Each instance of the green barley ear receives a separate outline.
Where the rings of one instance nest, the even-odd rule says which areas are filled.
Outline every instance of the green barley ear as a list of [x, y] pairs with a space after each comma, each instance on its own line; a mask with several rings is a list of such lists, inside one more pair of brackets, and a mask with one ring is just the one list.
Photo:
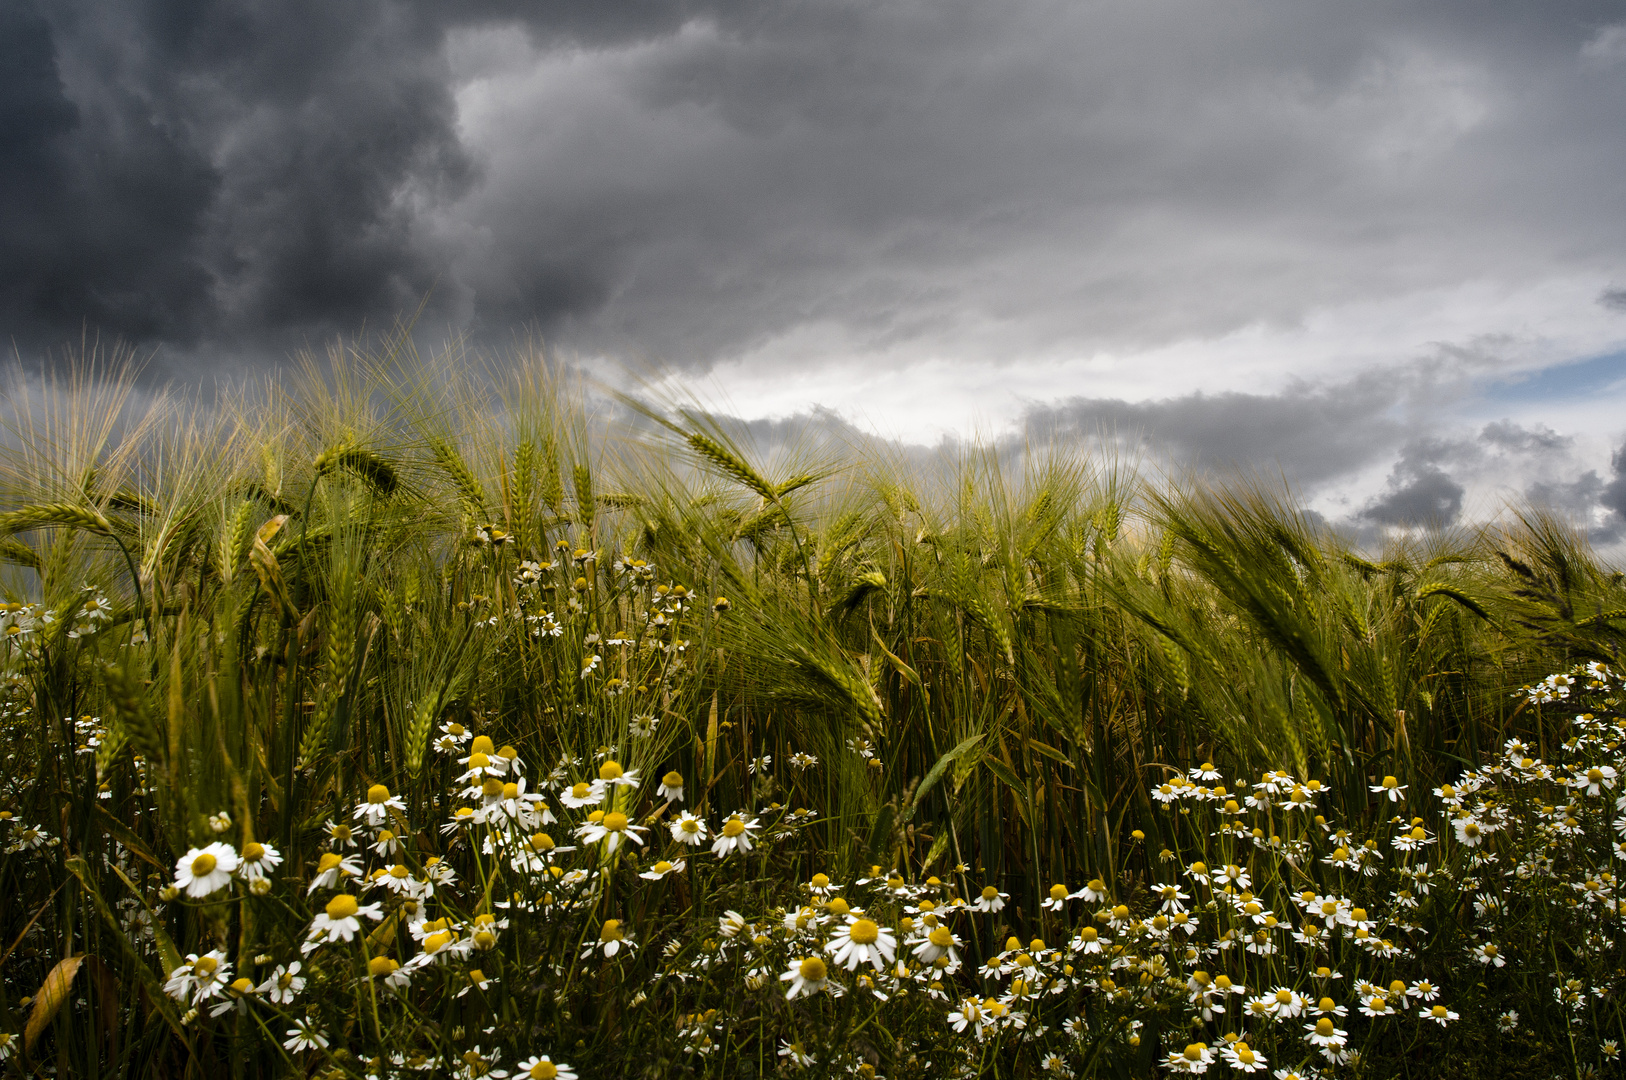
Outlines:
[[685, 440], [698, 456], [766, 500], [775, 501], [778, 496], [776, 489], [741, 457], [717, 440], [701, 432], [688, 431], [682, 433]]
[[338, 446], [322, 452], [314, 462], [317, 475], [324, 475], [342, 468], [357, 475], [377, 493], [386, 498], [394, 494], [400, 486], [399, 474], [390, 462], [370, 450], [344, 442]]
[[245, 498], [239, 506], [222, 538], [224, 547], [221, 553], [222, 578], [229, 581], [246, 558], [251, 550], [255, 534], [253, 522], [257, 506], [254, 500]]
[[557, 444], [555, 439], [550, 435], [544, 441], [541, 466], [540, 486], [543, 501], [556, 515], [560, 515], [564, 495]]
[[536, 485], [536, 454], [534, 444], [529, 440], [523, 440], [516, 449], [514, 463], [514, 483], [511, 495], [512, 506], [509, 520], [514, 531], [516, 548], [523, 553], [530, 550], [530, 534], [532, 498]]
[[38, 554], [30, 547], [10, 537], [0, 540], [0, 560], [31, 569], [39, 571], [42, 565]]
[[433, 724], [439, 709], [438, 695], [431, 696], [414, 704], [406, 740], [406, 771], [416, 780], [421, 774]]
[[593, 494], [591, 469], [584, 463], [575, 465], [573, 472], [573, 479], [577, 513], [577, 522], [584, 526], [590, 525], [594, 517], [595, 505]]
[[446, 439], [434, 438], [430, 443], [432, 453], [436, 461], [452, 480], [467, 507], [478, 512], [477, 516], [483, 519], [487, 516], [485, 512], [486, 500], [484, 490], [457, 450]]
[[315, 709], [301, 739], [298, 754], [298, 768], [310, 769], [326, 750], [334, 720], [334, 711], [337, 701], [337, 694], [334, 688], [330, 685], [323, 688], [319, 695]]
[[67, 503], [42, 503], [27, 506], [0, 515], [0, 536], [8, 536], [15, 533], [43, 527], [68, 527], [108, 536], [113, 536], [113, 527], [110, 521], [96, 510]]
[[140, 683], [120, 666], [109, 664], [103, 668], [104, 681], [112, 708], [114, 722], [152, 768], [163, 772], [167, 758], [166, 743], [157, 721], [148, 707], [144, 690]]

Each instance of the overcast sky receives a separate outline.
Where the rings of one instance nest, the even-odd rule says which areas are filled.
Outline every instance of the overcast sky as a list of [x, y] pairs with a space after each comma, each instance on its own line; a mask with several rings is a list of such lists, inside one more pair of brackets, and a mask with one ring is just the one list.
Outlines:
[[1329, 517], [1370, 527], [1483, 518], [1509, 499], [1536, 498], [1584, 520], [1609, 542], [1626, 532], [1626, 15], [1616, 2], [1318, 2], [1314, 0], [691, 0], [344, 0], [12, 0], [0, 5], [0, 331], [25, 359], [96, 330], [156, 350], [155, 369], [182, 381], [280, 363], [300, 347], [386, 325], [429, 298], [419, 326], [499, 352], [527, 333], [595, 371], [663, 369], [745, 418], [796, 416], [820, 406], [860, 428], [914, 442], [1026, 432], [1120, 438], [1156, 461], [1282, 471]]

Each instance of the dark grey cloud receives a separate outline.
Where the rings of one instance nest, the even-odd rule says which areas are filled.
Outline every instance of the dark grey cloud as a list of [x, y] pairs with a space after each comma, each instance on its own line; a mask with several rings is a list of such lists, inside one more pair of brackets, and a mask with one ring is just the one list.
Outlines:
[[426, 323], [501, 342], [520, 324], [585, 354], [604, 350], [688, 365], [757, 354], [806, 363], [848, 346], [901, 357], [960, 349], [989, 364], [1011, 353], [1136, 348], [1258, 325], [1294, 328], [1319, 306], [1453, 287], [1470, 276], [1512, 281], [1575, 273], [1609, 281], [1626, 233], [1621, 190], [1626, 71], [1606, 30], [1621, 17], [1613, 2], [1369, 4], [1236, 0], [1100, 4], [892, 0], [657, 2], [354, 0], [11, 0], [0, 17], [0, 331], [27, 350], [75, 336], [81, 323], [197, 358], [279, 354], [300, 341], [387, 323], [432, 292]]
[[1389, 455], [1408, 429], [1398, 412], [1411, 382], [1387, 371], [1328, 386], [1300, 386], [1278, 395], [1198, 393], [1148, 402], [1079, 398], [1032, 406], [1025, 417], [1027, 434], [1040, 440], [1103, 438], [1163, 456], [1179, 467], [1280, 471], [1289, 482], [1307, 489]]
[[1464, 456], [1464, 445], [1431, 438], [1412, 441], [1404, 448], [1389, 477], [1386, 491], [1371, 501], [1357, 516], [1357, 520], [1391, 526], [1448, 526], [1456, 523], [1461, 514], [1466, 488], [1447, 473], [1442, 465]]
[[[1595, 540], [1612, 543], [1618, 532], [1596, 527], [1600, 511], [1611, 508], [1610, 488], [1575, 456], [1576, 439], [1538, 423], [1529, 428], [1506, 418], [1483, 426], [1478, 433], [1449, 436], [1421, 434], [1408, 439], [1400, 448], [1382, 492], [1372, 497], [1353, 517], [1357, 523], [1403, 527], [1455, 525], [1463, 516], [1470, 487], [1495, 487], [1504, 500], [1547, 508], [1593, 530]], [[1621, 501], [1626, 506], [1626, 479], [1620, 479]], [[1625, 462], [1616, 454], [1617, 474]], [[1480, 507], [1483, 514], [1495, 508]]]
[[1598, 303], [1608, 310], [1626, 312], [1626, 288], [1613, 287], [1604, 290], [1598, 297]]

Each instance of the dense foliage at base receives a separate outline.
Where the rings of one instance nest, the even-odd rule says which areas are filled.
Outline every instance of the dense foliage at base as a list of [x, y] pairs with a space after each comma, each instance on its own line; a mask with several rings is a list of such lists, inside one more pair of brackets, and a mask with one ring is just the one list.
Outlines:
[[489, 385], [352, 356], [208, 411], [140, 395], [127, 377], [12, 384], [13, 416], [0, 443], [0, 728], [0, 1072], [84, 1077], [1133, 1076], [1170, 1073], [1287, 1077], [1592, 1076], [1620, 1072], [1626, 744], [1618, 650], [1626, 587], [1570, 530], [1534, 511], [1472, 534], [1399, 536], [1365, 554], [1257, 485], [1147, 480], [1055, 449], [1005, 461], [989, 451], [916, 467], [860, 446], [787, 445], [761, 456], [706, 413], [609, 405], [601, 420], [539, 360]]

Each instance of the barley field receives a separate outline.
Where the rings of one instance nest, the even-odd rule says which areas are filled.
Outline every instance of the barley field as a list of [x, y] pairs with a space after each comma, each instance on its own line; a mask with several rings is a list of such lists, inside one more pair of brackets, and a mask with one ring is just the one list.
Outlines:
[[489, 380], [384, 353], [338, 352], [296, 374], [204, 406], [144, 391], [126, 370], [13, 383], [0, 445], [0, 727], [0, 1072], [65, 1077], [1150, 1077], [1595, 1077], [1622, 1073], [1626, 727], [1619, 650], [1626, 582], [1563, 523], [1528, 507], [1491, 526], [1357, 550], [1267, 484], [1173, 479], [1059, 445], [1012, 458], [973, 448], [926, 470], [873, 447], [794, 442], [765, 454], [704, 410], [594, 397], [533, 356]]

